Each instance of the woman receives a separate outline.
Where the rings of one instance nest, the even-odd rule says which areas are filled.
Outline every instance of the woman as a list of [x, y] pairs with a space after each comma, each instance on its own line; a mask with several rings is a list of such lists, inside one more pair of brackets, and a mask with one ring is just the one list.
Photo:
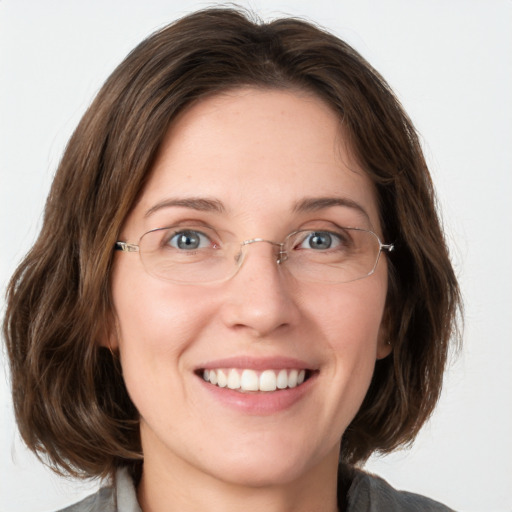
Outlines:
[[11, 280], [4, 329], [11, 364], [15, 410], [20, 431], [27, 445], [60, 472], [86, 477], [111, 477], [113, 484], [69, 510], [266, 510], [273, 511], [448, 510], [427, 498], [397, 492], [381, 480], [356, 469], [374, 452], [385, 453], [413, 440], [438, 400], [449, 342], [460, 297], [435, 208], [432, 185], [414, 128], [384, 80], [349, 45], [305, 22], [287, 19], [259, 25], [235, 10], [213, 9], [191, 14], [141, 43], [111, 75], [72, 136], [53, 183], [39, 239]]

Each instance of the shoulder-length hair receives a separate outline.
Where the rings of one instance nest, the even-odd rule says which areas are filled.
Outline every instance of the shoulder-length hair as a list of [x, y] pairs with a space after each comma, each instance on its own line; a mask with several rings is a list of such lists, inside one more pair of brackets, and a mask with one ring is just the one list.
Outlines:
[[124, 221], [144, 186], [162, 140], [175, 116], [193, 101], [230, 89], [247, 86], [260, 88], [303, 90], [319, 96], [338, 114], [349, 145], [358, 162], [375, 185], [385, 239], [394, 243], [396, 249], [389, 258], [389, 293], [384, 316], [393, 354], [377, 362], [373, 379], [362, 406], [342, 438], [341, 459], [352, 464], [364, 462], [374, 451], [388, 452], [412, 440], [431, 413], [439, 397], [451, 337], [454, 333], [461, 298], [436, 209], [434, 190], [415, 129], [386, 82], [351, 46], [306, 21], [286, 18], [264, 23], [233, 9], [209, 9], [189, 15], [150, 36], [132, 51], [110, 76], [73, 133], [56, 174], [45, 208], [44, 223], [37, 241], [15, 273], [9, 285], [4, 330], [11, 368], [13, 400], [18, 427], [26, 444], [57, 471], [82, 476], [105, 476], [126, 465], [136, 474], [142, 459], [137, 411], [125, 389], [118, 359], [99, 344], [109, 330], [112, 311], [110, 280], [114, 246]]

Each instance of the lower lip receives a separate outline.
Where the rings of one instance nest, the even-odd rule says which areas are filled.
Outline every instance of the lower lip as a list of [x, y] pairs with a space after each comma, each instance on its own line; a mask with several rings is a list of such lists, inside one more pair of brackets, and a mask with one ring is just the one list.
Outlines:
[[226, 406], [247, 414], [260, 415], [274, 414], [289, 409], [303, 398], [311, 389], [318, 374], [314, 373], [302, 384], [294, 388], [289, 388], [272, 392], [249, 392], [245, 393], [226, 388], [222, 388], [205, 381], [199, 376], [203, 388], [216, 400]]

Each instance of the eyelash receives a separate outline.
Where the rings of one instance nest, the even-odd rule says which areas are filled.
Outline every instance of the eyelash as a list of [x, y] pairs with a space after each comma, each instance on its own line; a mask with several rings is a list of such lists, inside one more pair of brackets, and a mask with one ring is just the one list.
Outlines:
[[183, 229], [175, 230], [170, 236], [166, 236], [163, 241], [161, 245], [168, 245], [177, 249], [185, 250], [179, 247], [179, 238], [176, 243], [176, 247], [170, 243], [178, 237], [189, 238], [193, 238], [196, 234], [199, 242], [199, 247], [195, 247], [194, 249], [199, 249], [203, 248], [201, 243], [203, 238], [207, 240], [210, 246], [218, 246], [219, 244], [212, 241], [212, 237], [196, 228], [192, 228], [184, 227]]
[[[195, 227], [184, 227], [181, 229], [174, 229], [170, 235], [164, 237], [162, 244], [163, 247], [170, 247], [185, 252], [192, 252], [203, 249], [220, 247], [221, 243], [213, 241], [213, 233], [207, 234], [202, 230]], [[334, 250], [343, 246], [350, 245], [351, 237], [340, 228], [338, 231], [325, 229], [305, 230], [310, 232], [295, 245], [292, 249], [297, 250], [319, 250], [323, 251]], [[316, 247], [312, 246], [314, 237], [318, 238], [320, 244]], [[321, 247], [322, 238], [329, 247]], [[180, 242], [186, 244], [190, 247], [180, 246]], [[309, 241], [310, 247], [303, 247], [303, 244], [307, 244]]]

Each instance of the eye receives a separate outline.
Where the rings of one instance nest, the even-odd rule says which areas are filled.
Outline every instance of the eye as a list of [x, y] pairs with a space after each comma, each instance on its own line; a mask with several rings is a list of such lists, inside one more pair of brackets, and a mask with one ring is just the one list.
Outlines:
[[183, 230], [175, 233], [169, 238], [167, 244], [176, 249], [186, 251], [191, 251], [199, 249], [206, 248], [211, 246], [211, 241], [207, 235], [199, 231], [191, 230]]
[[309, 232], [302, 241], [296, 248], [303, 249], [310, 249], [322, 251], [323, 250], [328, 250], [337, 247], [341, 242], [340, 238], [338, 235], [331, 232], [323, 231], [316, 231], [314, 232]]

